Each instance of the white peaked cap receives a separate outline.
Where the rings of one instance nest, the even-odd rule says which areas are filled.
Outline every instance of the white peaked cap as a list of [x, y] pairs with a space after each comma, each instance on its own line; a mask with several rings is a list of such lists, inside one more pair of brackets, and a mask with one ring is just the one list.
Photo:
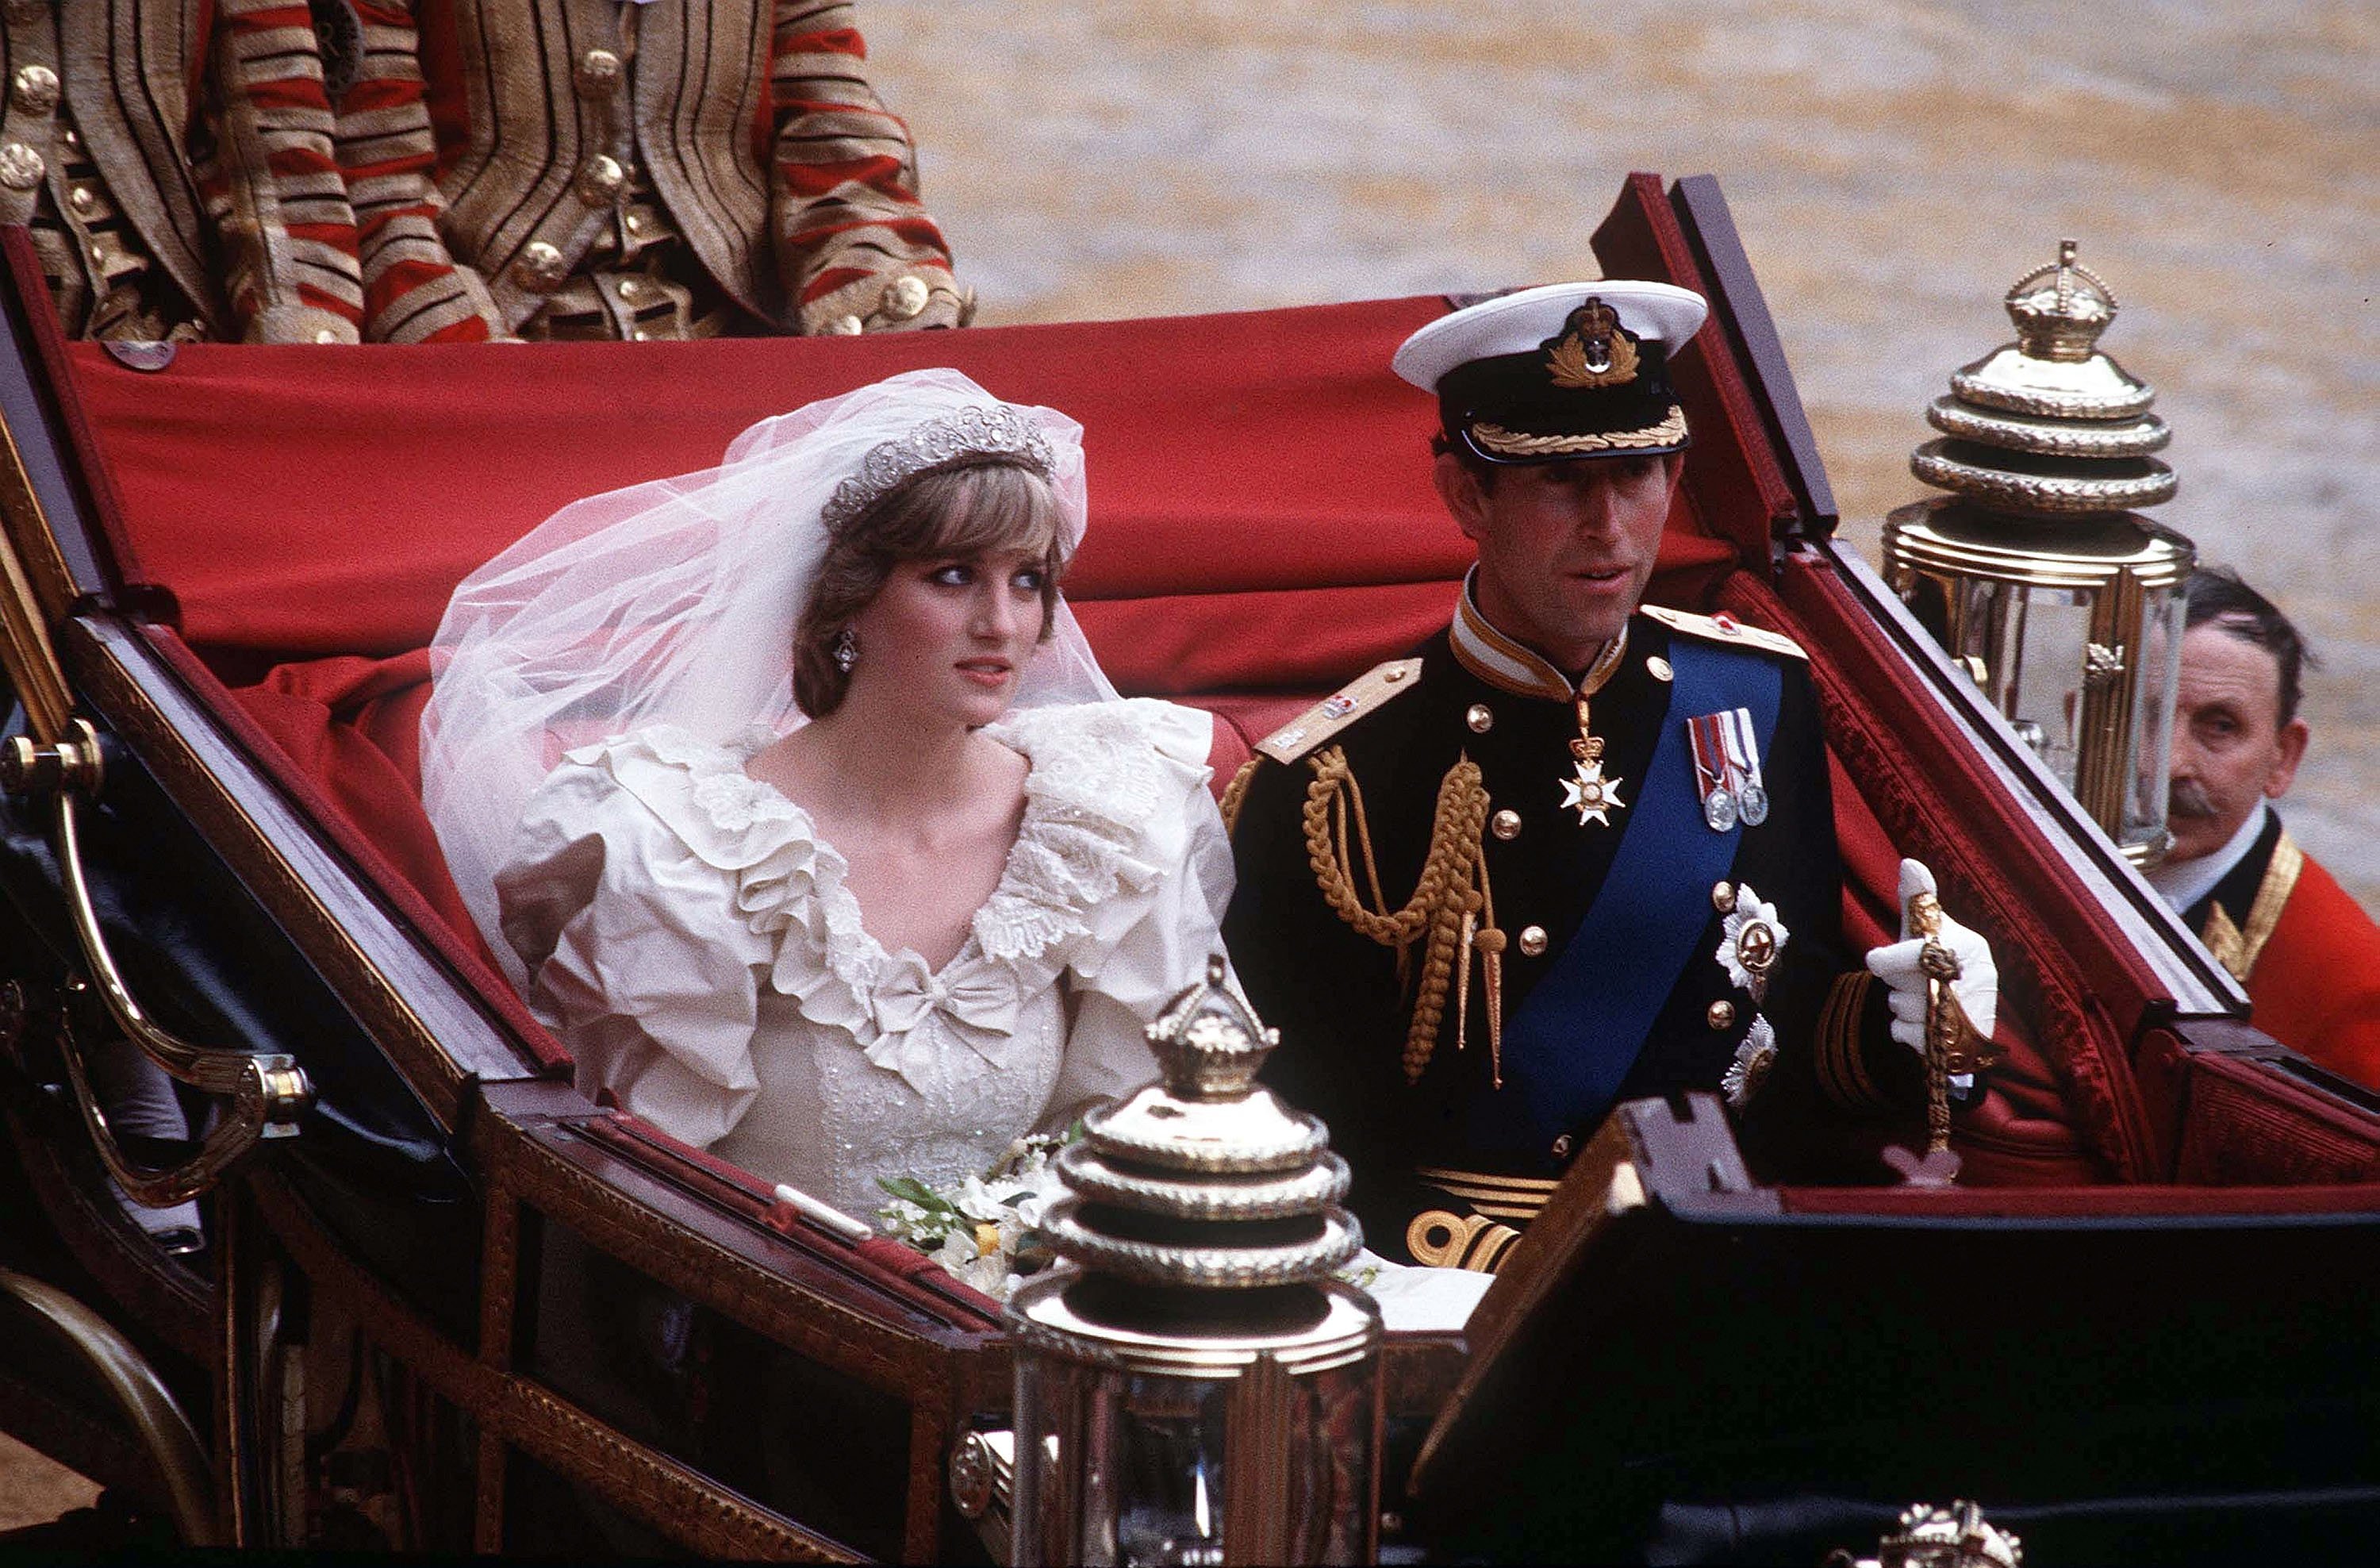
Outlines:
[[1425, 391], [1435, 392], [1441, 378], [1457, 366], [1475, 360], [1531, 352], [1562, 332], [1570, 314], [1591, 297], [1599, 298], [1616, 312], [1622, 329], [1641, 340], [1661, 342], [1673, 357], [1705, 322], [1708, 309], [1703, 297], [1684, 287], [1650, 281], [1606, 280], [1541, 286], [1494, 298], [1451, 312], [1422, 327], [1404, 341], [1391, 361], [1396, 375]]

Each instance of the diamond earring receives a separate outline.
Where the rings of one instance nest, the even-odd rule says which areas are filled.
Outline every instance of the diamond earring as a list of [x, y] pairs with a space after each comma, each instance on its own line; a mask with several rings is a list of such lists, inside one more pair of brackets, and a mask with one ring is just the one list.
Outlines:
[[859, 645], [854, 630], [846, 626], [835, 639], [832, 647], [832, 657], [838, 670], [847, 676], [852, 672], [859, 659]]

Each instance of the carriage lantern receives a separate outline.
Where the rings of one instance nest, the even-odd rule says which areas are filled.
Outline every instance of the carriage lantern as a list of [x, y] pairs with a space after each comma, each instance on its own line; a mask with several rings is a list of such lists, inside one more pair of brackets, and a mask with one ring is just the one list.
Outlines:
[[1020, 1288], [1005, 1312], [1015, 1356], [1012, 1553], [1014, 1563], [1315, 1563], [1370, 1561], [1377, 1550], [1380, 1314], [1367, 1295], [1330, 1276], [1360, 1248], [1360, 1228], [1341, 1206], [1349, 1174], [1318, 1119], [1288, 1109], [1252, 1079], [1277, 1039], [1227, 987], [1220, 957], [1149, 1028], [1163, 1079], [1087, 1117], [1084, 1138], [1062, 1151], [1058, 1167], [1072, 1194], [1050, 1206], [1050, 1246], [1067, 1263]]
[[2076, 242], [2062, 241], [2058, 261], [2020, 278], [2004, 298], [2018, 340], [1958, 371], [1926, 415], [1940, 435], [1913, 453], [1912, 472], [1948, 494], [1896, 509], [1885, 522], [1886, 577], [2058, 779], [2136, 866], [2154, 865], [2166, 850], [2168, 766], [2185, 607], [2182, 590], [2195, 556], [2191, 541], [2131, 510], [2168, 500], [2178, 487], [2175, 473], [2155, 456], [2171, 432], [2150, 409], [2155, 392], [2095, 346], [2119, 309], [2111, 289], [2075, 259]]

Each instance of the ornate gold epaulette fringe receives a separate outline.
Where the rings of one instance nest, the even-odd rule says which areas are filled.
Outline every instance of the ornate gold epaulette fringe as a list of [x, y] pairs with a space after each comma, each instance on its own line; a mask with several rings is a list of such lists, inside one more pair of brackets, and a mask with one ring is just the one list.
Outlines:
[[1670, 627], [1673, 632], [1718, 643], [1764, 651], [1807, 662], [1807, 652], [1789, 637], [1740, 622], [1732, 617], [1711, 617], [1647, 603], [1639, 606], [1644, 614]]
[[1293, 763], [1325, 743], [1360, 717], [1380, 709], [1390, 699], [1414, 687], [1422, 666], [1421, 659], [1412, 658], [1380, 663], [1258, 743], [1255, 750], [1281, 763]]

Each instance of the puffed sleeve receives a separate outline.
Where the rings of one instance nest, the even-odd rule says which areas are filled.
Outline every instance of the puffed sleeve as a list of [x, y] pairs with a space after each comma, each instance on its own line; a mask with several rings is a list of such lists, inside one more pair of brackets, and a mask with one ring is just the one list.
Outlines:
[[736, 916], [734, 878], [706, 860], [598, 762], [571, 761], [556, 772], [531, 801], [497, 883], [504, 936], [530, 972], [528, 1002], [575, 1055], [578, 1088], [590, 1096], [608, 1088], [620, 1108], [693, 1145], [708, 1148], [735, 1127], [758, 1091], [752, 1048], [765, 942]]
[[1122, 1097], [1159, 1076], [1144, 1030], [1172, 997], [1203, 977], [1209, 956], [1223, 952], [1219, 918], [1231, 894], [1232, 872], [1228, 840], [1207, 782], [1210, 719], [1196, 710], [1144, 699], [1123, 704], [1142, 729], [1156, 761], [1152, 807], [1134, 825], [1137, 838], [1130, 857], [1156, 869], [1156, 874], [1136, 889], [1125, 885], [1090, 912], [1089, 933], [1070, 964], [1074, 1019], [1049, 1122], [1061, 1125], [1090, 1100]]

